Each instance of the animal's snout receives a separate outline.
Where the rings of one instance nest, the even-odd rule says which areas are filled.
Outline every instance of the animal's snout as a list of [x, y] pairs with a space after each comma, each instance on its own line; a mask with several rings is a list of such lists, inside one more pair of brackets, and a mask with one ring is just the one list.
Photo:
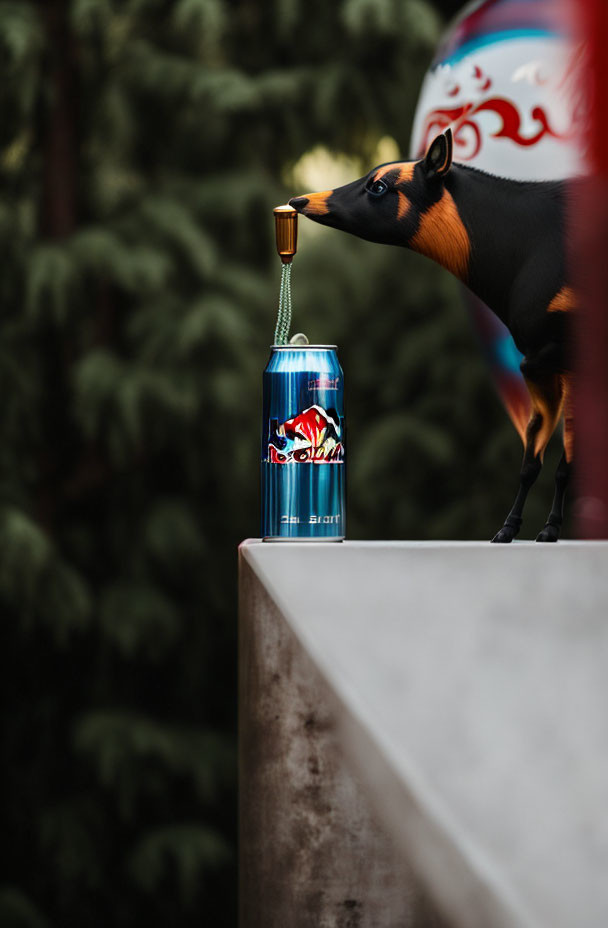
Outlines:
[[295, 197], [289, 200], [289, 205], [295, 208], [299, 212], [303, 211], [303, 210], [309, 202], [309, 198], [305, 196], [298, 196], [300, 197]]
[[299, 212], [310, 218], [315, 218], [324, 216], [329, 213], [328, 200], [334, 192], [333, 189], [316, 193], [310, 193], [304, 196], [292, 198], [288, 203]]

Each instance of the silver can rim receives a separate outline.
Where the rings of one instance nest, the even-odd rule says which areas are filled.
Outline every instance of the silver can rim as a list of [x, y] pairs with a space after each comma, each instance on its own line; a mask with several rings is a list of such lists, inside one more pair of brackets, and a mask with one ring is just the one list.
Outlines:
[[273, 344], [269, 346], [273, 350], [337, 350], [338, 346], [336, 345], [327, 344], [323, 345], [319, 344], [295, 345], [279, 345]]

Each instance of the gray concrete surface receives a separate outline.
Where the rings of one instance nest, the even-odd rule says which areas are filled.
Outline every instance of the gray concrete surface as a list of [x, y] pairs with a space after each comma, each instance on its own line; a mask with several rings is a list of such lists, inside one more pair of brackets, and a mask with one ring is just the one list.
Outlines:
[[242, 562], [240, 573], [239, 687], [240, 853], [239, 920], [241, 928], [440, 928], [445, 924], [432, 910], [410, 868], [397, 851], [390, 833], [379, 826], [370, 802], [351, 766], [345, 764], [336, 735], [337, 708], [332, 694], [251, 568]]
[[253, 541], [242, 546], [241, 554], [332, 696], [332, 716], [341, 744], [386, 826], [454, 924], [474, 928], [528, 926], [538, 928], [599, 928], [608, 922], [608, 543], [517, 544], [507, 547], [473, 543], [371, 543], [266, 545]]

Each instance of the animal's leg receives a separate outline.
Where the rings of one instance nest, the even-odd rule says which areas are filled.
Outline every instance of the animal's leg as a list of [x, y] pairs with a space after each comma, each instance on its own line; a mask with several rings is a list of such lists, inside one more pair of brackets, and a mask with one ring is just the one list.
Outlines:
[[542, 415], [536, 411], [531, 418], [526, 431], [524, 456], [520, 473], [520, 486], [514, 503], [502, 527], [492, 540], [493, 543], [510, 543], [518, 533], [521, 527], [523, 510], [529, 490], [537, 478], [542, 466], [541, 456], [534, 453], [535, 439], [542, 426]]
[[544, 451], [560, 416], [562, 404], [562, 385], [558, 375], [549, 375], [541, 381], [526, 380], [532, 401], [532, 414], [526, 430], [524, 455], [520, 475], [520, 486], [514, 503], [502, 527], [492, 540], [495, 543], [510, 543], [518, 533], [521, 526], [524, 506], [529, 491], [540, 473]]
[[563, 507], [565, 495], [571, 471], [571, 462], [566, 461], [566, 455], [564, 451], [557, 468], [555, 478], [555, 491], [551, 510], [544, 528], [537, 536], [536, 541], [541, 542], [556, 542], [560, 534], [563, 518]]
[[564, 500], [572, 469], [573, 445], [574, 441], [573, 422], [573, 406], [571, 382], [569, 377], [563, 377], [564, 411], [564, 451], [557, 468], [555, 478], [555, 492], [551, 510], [544, 528], [535, 539], [540, 542], [554, 542], [558, 540], [562, 525]]

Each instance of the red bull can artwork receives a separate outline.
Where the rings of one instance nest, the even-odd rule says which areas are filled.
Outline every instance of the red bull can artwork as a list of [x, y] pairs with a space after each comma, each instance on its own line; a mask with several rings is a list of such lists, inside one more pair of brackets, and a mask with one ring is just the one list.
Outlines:
[[336, 346], [302, 345], [272, 346], [269, 362], [263, 376], [263, 413], [261, 469], [262, 483], [262, 537], [268, 541], [290, 540], [339, 541], [344, 539], [345, 479], [344, 393], [343, 373], [336, 354]]

